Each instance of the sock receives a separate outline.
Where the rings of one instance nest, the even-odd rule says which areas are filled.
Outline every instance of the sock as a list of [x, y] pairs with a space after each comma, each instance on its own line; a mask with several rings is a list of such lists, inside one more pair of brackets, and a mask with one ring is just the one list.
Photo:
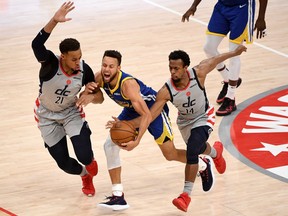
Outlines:
[[213, 147], [211, 147], [211, 151], [209, 155], [210, 157], [215, 158], [217, 157], [217, 152], [215, 148]]
[[87, 175], [85, 174], [89, 174], [88, 173], [85, 167], [83, 165], [82, 170], [82, 172], [80, 174], [81, 177]]
[[115, 196], [122, 196], [123, 192], [123, 185], [121, 184], [113, 184], [112, 187], [112, 194]]
[[183, 192], [189, 193], [188, 194], [190, 197], [193, 187], [194, 183], [193, 182], [185, 181], [184, 188]]
[[228, 85], [228, 89], [227, 92], [226, 97], [230, 98], [232, 100], [236, 99], [235, 98], [236, 86], [234, 86]]
[[221, 75], [224, 81], [225, 82], [229, 82], [229, 71], [227, 67], [226, 66], [225, 64], [224, 67], [223, 67], [219, 69], [217, 68], [218, 71]]

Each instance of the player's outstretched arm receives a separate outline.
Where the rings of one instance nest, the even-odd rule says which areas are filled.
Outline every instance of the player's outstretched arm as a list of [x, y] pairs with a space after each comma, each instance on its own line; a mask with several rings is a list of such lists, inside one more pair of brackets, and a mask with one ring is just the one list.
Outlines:
[[69, 21], [73, 18], [66, 18], [66, 15], [75, 8], [74, 3], [70, 1], [66, 2], [65, 1], [46, 25], [45, 24], [44, 30], [45, 32], [49, 33], [53, 32], [52, 31], [59, 22], [64, 22]]
[[240, 55], [244, 52], [246, 52], [247, 48], [243, 45], [239, 45], [235, 50], [223, 53], [210, 58], [204, 60], [200, 62], [200, 64], [194, 67], [196, 69], [197, 73], [198, 76], [203, 78], [204, 77], [216, 67], [217, 65], [218, 64], [232, 57]]

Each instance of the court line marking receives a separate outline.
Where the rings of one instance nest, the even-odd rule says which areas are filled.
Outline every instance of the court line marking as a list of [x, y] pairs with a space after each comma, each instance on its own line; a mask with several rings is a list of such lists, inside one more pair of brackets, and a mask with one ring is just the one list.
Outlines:
[[[167, 7], [161, 5], [149, 0], [142, 0], [145, 2], [152, 5], [157, 7], [174, 14], [178, 15], [182, 17], [182, 14], [178, 12]], [[253, 44], [264, 49], [286, 58], [288, 58], [288, 54], [286, 54], [271, 48], [264, 45], [260, 44], [256, 42], [253, 42]], [[205, 26], [209, 25], [207, 23], [195, 18], [191, 17], [190, 16], [189, 20], [193, 20], [192, 21], [200, 24]]]

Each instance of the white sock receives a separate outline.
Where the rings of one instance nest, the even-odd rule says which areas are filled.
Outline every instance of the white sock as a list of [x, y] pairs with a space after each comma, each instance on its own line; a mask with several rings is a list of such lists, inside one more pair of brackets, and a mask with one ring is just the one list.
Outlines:
[[216, 158], [217, 156], [217, 152], [215, 148], [213, 147], [211, 147], [211, 151], [209, 155], [211, 158]]
[[184, 188], [183, 192], [184, 192], [188, 193], [189, 197], [191, 195], [194, 183], [193, 182], [185, 181]]
[[121, 184], [113, 184], [112, 187], [112, 194], [115, 196], [122, 196], [123, 192], [123, 185]]
[[87, 173], [88, 175], [88, 173], [85, 167], [83, 165], [82, 169], [82, 173], [81, 171], [80, 176], [85, 176]]
[[234, 86], [228, 85], [228, 89], [227, 92], [226, 97], [230, 98], [232, 100], [236, 99], [235, 98], [236, 86]]
[[217, 67], [218, 72], [221, 74], [221, 75], [224, 81], [225, 82], [229, 82], [229, 72], [228, 68], [224, 65], [224, 67], [218, 69]]

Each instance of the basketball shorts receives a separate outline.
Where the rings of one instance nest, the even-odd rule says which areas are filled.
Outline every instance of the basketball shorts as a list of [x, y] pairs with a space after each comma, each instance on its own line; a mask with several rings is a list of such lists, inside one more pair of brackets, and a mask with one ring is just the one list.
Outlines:
[[[150, 124], [148, 128], [149, 133], [153, 136], [156, 142], [156, 143], [160, 145], [169, 140], [173, 140], [173, 134], [171, 122], [169, 116], [169, 109], [167, 105], [165, 105], [163, 110], [159, 116], [152, 122]], [[123, 110], [118, 117], [119, 120], [130, 120], [139, 117], [139, 114], [135, 112], [131, 112], [131, 109], [124, 108]]]
[[41, 135], [45, 143], [50, 147], [58, 143], [63, 137], [67, 135], [71, 138], [72, 137], [80, 134], [82, 126], [85, 121], [84, 117], [85, 115], [83, 110], [79, 110], [76, 106], [70, 107], [60, 112], [53, 112], [45, 108], [40, 104], [39, 106], [35, 107], [34, 111], [35, 119], [38, 124], [38, 127], [41, 132]]
[[253, 41], [254, 16], [255, 10], [255, 0], [248, 0], [247, 4], [232, 6], [225, 6], [222, 2], [218, 1], [215, 6], [208, 25], [207, 34], [222, 36], [226, 36], [230, 31], [229, 40], [234, 43], [241, 44], [244, 40], [247, 43], [252, 43]]

